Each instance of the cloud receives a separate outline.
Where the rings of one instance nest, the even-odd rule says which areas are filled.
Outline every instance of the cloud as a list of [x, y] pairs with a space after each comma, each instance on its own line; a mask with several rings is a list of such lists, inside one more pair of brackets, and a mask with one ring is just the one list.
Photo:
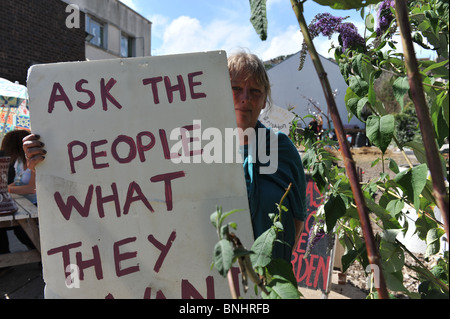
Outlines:
[[279, 31], [278, 33], [272, 32], [268, 39], [264, 42], [259, 39], [251, 24], [244, 22], [219, 19], [215, 19], [206, 24], [195, 18], [187, 16], [181, 16], [173, 20], [163, 16], [149, 17], [153, 24], [152, 35], [154, 42], [159, 42], [153, 53], [155, 55], [162, 55], [195, 52], [199, 52], [213, 50], [223, 50], [230, 52], [242, 49], [247, 49], [261, 57], [264, 61], [278, 56], [295, 53], [300, 50], [302, 41], [302, 36], [297, 26], [290, 26], [285, 30]]
[[[248, 44], [253, 32], [252, 27], [247, 27], [225, 20], [214, 20], [208, 24], [202, 24], [198, 19], [187, 16], [181, 16], [165, 24], [164, 29], [158, 32], [161, 36], [162, 43], [158, 49], [157, 55], [206, 51], [211, 50], [217, 50], [222, 49], [228, 51], [240, 47], [244, 47]], [[161, 28], [163, 25], [159, 25]]]
[[266, 4], [267, 8], [267, 10], [271, 10], [273, 6], [277, 5], [283, 2], [286, 2], [283, 0], [268, 0]]
[[263, 43], [257, 53], [262, 60], [268, 60], [282, 55], [286, 55], [295, 53], [300, 51], [303, 39], [299, 28], [292, 25], [287, 28], [287, 30], [279, 33], [269, 38], [267, 43]]

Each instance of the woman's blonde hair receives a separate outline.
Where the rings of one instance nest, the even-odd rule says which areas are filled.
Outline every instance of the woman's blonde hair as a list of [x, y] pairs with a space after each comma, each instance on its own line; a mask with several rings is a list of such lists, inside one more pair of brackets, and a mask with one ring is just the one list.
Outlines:
[[264, 90], [269, 108], [271, 104], [271, 88], [269, 78], [264, 66], [263, 62], [255, 55], [244, 51], [240, 51], [229, 56], [228, 59], [228, 67], [230, 75], [231, 80], [238, 78], [242, 78], [247, 81], [250, 77], [254, 77], [256, 83], [265, 89]]

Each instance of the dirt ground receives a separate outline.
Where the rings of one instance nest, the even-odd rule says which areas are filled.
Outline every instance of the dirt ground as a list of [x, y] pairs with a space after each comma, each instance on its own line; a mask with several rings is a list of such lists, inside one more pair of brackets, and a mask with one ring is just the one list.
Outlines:
[[[375, 147], [363, 147], [359, 148], [351, 148], [353, 158], [357, 168], [361, 168], [363, 183], [379, 177], [382, 170], [382, 165], [381, 160], [372, 168], [372, 164], [377, 158], [381, 158], [381, 151]], [[347, 284], [353, 285], [368, 293], [366, 285], [366, 277], [364, 271], [359, 263], [355, 263], [346, 271], [347, 279]], [[408, 162], [405, 156], [407, 156], [409, 160], [413, 165], [418, 163], [414, 155], [410, 151], [404, 155], [399, 151], [395, 149], [388, 149], [385, 154], [384, 159], [393, 158], [399, 166], [408, 166]], [[419, 282], [414, 278], [416, 273], [404, 267], [404, 286], [410, 291], [417, 292]], [[410, 265], [415, 265], [415, 260], [411, 257], [405, 254], [405, 262]], [[404, 294], [393, 292], [391, 292], [399, 298], [407, 298]], [[424, 263], [426, 263], [422, 255], [416, 253], [416, 257]], [[390, 173], [388, 166], [388, 161], [385, 164], [385, 171]], [[374, 233], [381, 230], [375, 226], [374, 226]], [[340, 154], [335, 154], [338, 158], [342, 158]], [[390, 176], [394, 178], [395, 174], [391, 172]]]

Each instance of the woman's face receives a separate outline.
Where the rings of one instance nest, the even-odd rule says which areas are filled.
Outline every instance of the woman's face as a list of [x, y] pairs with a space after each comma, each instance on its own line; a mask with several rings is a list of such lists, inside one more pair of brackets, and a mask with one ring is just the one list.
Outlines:
[[244, 130], [248, 128], [255, 128], [258, 119], [262, 109], [265, 109], [266, 99], [266, 93], [263, 87], [258, 85], [255, 80], [251, 76], [248, 80], [238, 77], [231, 80], [235, 111], [238, 127]]

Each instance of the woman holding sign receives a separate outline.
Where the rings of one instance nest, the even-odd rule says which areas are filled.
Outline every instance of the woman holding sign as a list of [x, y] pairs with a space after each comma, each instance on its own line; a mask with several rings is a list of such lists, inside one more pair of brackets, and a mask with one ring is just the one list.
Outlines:
[[15, 178], [13, 182], [8, 185], [8, 192], [11, 193], [19, 194], [25, 197], [34, 204], [36, 205], [37, 201], [36, 196], [35, 172], [30, 170], [27, 166], [27, 160], [21, 145], [23, 138], [30, 134], [25, 130], [15, 130], [7, 133], [4, 137], [2, 141], [1, 149], [5, 156], [9, 156], [12, 164], [15, 170]]
[[[306, 197], [305, 193], [306, 185], [304, 172], [299, 153], [289, 138], [283, 133], [274, 134], [258, 120], [261, 112], [270, 101], [270, 94], [271, 90], [269, 79], [262, 62], [257, 56], [244, 52], [240, 52], [229, 57], [228, 61], [237, 123], [241, 130], [254, 129], [256, 134], [256, 148], [266, 147], [263, 151], [259, 149], [253, 152], [249, 151], [251, 147], [247, 140], [243, 140], [244, 162], [244, 168], [253, 228], [255, 239], [272, 226], [272, 222], [268, 214], [278, 214], [277, 206], [291, 182], [292, 186], [283, 204], [288, 210], [282, 213], [283, 232], [279, 234], [279, 239], [289, 244], [288, 245], [276, 242], [273, 253], [273, 258], [282, 258], [290, 263], [292, 252], [300, 237], [306, 216]], [[263, 172], [264, 167], [260, 154], [265, 155], [272, 152], [277, 152], [277, 167], [269, 174]], [[271, 140], [270, 135], [275, 135], [277, 144]], [[272, 143], [278, 146], [274, 150]], [[256, 159], [252, 157], [257, 154]]]
[[[272, 226], [272, 222], [268, 214], [278, 214], [277, 205], [292, 182], [292, 187], [283, 204], [288, 210], [281, 215], [284, 230], [280, 235], [280, 240], [289, 243], [287, 245], [276, 242], [273, 254], [273, 258], [282, 258], [290, 262], [292, 253], [300, 237], [306, 215], [306, 197], [305, 193], [306, 183], [302, 164], [298, 151], [288, 137], [282, 133], [276, 134], [262, 125], [258, 120], [260, 113], [270, 99], [270, 83], [262, 61], [253, 54], [241, 52], [229, 57], [228, 63], [236, 117], [238, 127], [244, 131], [250, 129], [256, 133], [256, 139], [249, 140], [245, 134], [241, 142], [241, 148], [244, 155], [244, 167], [250, 210], [255, 239]], [[24, 138], [23, 147], [28, 159], [28, 165], [33, 171], [37, 164], [45, 159], [46, 152], [43, 148], [44, 144], [39, 141], [39, 136], [33, 134]], [[275, 151], [278, 162], [267, 165], [259, 156], [260, 152], [265, 155]], [[252, 140], [257, 141], [263, 140], [263, 143], [252, 144]], [[264, 168], [270, 168], [274, 171], [268, 174]], [[260, 150], [253, 152], [252, 145]], [[276, 149], [269, 149], [272, 145], [277, 145]], [[275, 144], [271, 140], [275, 135]]]

